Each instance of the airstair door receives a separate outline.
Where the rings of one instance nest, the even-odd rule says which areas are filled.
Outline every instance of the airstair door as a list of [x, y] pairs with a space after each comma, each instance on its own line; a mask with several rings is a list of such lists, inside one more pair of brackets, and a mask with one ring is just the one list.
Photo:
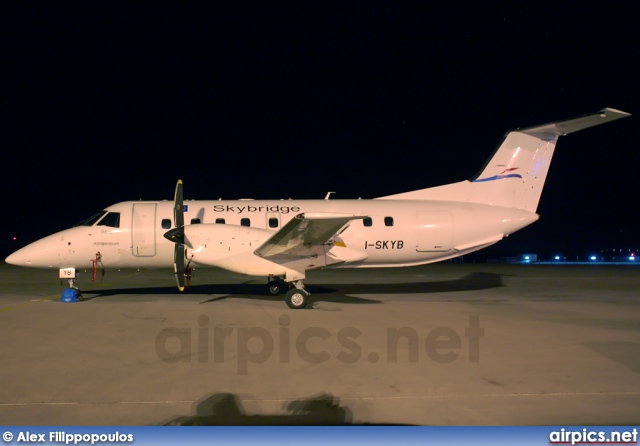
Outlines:
[[132, 215], [132, 255], [142, 257], [150, 257], [156, 255], [156, 229], [155, 225], [156, 217], [156, 203], [134, 203]]

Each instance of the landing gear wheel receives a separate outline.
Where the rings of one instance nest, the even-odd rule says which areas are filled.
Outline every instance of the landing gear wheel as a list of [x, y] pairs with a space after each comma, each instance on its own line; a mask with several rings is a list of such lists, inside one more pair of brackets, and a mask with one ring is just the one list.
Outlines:
[[285, 284], [283, 281], [279, 280], [271, 280], [273, 281], [269, 281], [267, 288], [268, 293], [273, 296], [276, 296], [281, 294], [285, 288]]
[[293, 288], [286, 293], [285, 298], [286, 304], [292, 309], [301, 309], [306, 307], [309, 301], [309, 295], [306, 291], [295, 288]]

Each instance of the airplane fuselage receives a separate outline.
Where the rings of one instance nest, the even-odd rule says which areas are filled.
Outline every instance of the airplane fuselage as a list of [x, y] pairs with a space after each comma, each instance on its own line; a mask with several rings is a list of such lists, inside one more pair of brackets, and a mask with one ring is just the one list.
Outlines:
[[[186, 257], [192, 258], [195, 265], [224, 267], [231, 270], [265, 276], [275, 273], [243, 270], [246, 260], [228, 263], [228, 259], [243, 253], [250, 253], [299, 213], [350, 213], [369, 217], [351, 222], [329, 249], [339, 261], [334, 267], [408, 266], [435, 262], [469, 253], [494, 243], [537, 220], [537, 214], [517, 209], [473, 203], [438, 201], [376, 199], [372, 200], [292, 200], [184, 201], [185, 222], [191, 226]], [[105, 208], [106, 213], [89, 226], [81, 225], [51, 235], [31, 244], [28, 253], [15, 252], [8, 261], [28, 267], [45, 268], [90, 268], [98, 253], [105, 268], [159, 268], [173, 266], [174, 244], [162, 236], [173, 227], [173, 203], [169, 201], [135, 201], [119, 203]], [[307, 269], [332, 265], [320, 262]]]

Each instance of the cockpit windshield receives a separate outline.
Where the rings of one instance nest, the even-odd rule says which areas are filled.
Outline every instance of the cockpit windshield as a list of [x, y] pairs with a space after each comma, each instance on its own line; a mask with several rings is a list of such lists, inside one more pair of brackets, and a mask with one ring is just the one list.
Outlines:
[[120, 212], [108, 212], [107, 210], [103, 210], [99, 212], [84, 220], [75, 226], [92, 226], [98, 222], [97, 226], [104, 226], [116, 228], [119, 228], [120, 216]]
[[106, 216], [99, 221], [98, 226], [106, 226], [115, 228], [119, 228], [120, 213], [116, 212], [108, 212]]
[[106, 209], [98, 212], [86, 219], [75, 225], [76, 226], [91, 226], [94, 224], [107, 213]]

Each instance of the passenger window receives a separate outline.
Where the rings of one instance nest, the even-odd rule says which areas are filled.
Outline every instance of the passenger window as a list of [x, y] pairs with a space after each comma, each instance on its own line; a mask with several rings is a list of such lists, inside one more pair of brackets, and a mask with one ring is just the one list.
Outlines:
[[278, 218], [272, 217], [273, 218], [269, 218], [268, 223], [269, 227], [272, 228], [277, 228], [278, 226]]
[[241, 221], [241, 226], [251, 227], [250, 226], [250, 219], [248, 218], [242, 218]]
[[390, 227], [394, 225], [394, 221], [393, 217], [388, 216], [384, 218], [385, 227], [386, 226]]
[[201, 223], [201, 219], [199, 218], [194, 218], [192, 219], [191, 220], [191, 224], [199, 224]]
[[164, 229], [170, 229], [171, 227], [171, 220], [169, 219], [162, 219], [161, 223], [161, 227]]
[[114, 212], [109, 212], [98, 224], [98, 226], [106, 226], [115, 228], [119, 228], [120, 213]]
[[368, 218], [363, 219], [363, 225], [366, 227], [371, 227], [372, 225], [372, 219], [370, 217], [366, 217]]
[[215, 223], [218, 224], [225, 224], [225, 219], [223, 218], [216, 218]]

